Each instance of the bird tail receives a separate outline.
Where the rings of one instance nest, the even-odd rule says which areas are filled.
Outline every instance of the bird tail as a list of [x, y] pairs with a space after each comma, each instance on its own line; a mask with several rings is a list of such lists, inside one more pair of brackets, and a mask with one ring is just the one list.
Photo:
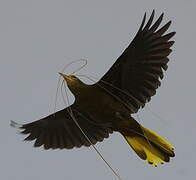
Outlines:
[[132, 131], [126, 131], [126, 133], [121, 132], [121, 133], [125, 138], [128, 143], [140, 158], [147, 161], [150, 165], [151, 164], [156, 167], [157, 165], [162, 164], [165, 162], [169, 162], [170, 158], [175, 156], [174, 151], [174, 147], [165, 139], [155, 132], [152, 131], [152, 130], [145, 128], [140, 125], [141, 129], [143, 133], [142, 134], [137, 132]]

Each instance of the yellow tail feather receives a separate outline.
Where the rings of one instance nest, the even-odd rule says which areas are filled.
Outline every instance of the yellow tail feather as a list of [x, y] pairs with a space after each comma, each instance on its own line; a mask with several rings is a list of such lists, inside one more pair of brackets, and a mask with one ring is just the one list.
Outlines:
[[174, 147], [166, 140], [156, 133], [151, 130], [147, 129], [148, 128], [140, 127], [143, 129], [144, 135], [138, 135], [138, 134], [133, 132], [129, 135], [124, 135], [124, 136], [128, 143], [133, 149], [141, 159], [146, 160], [146, 161], [154, 166], [156, 166], [165, 162], [169, 162], [170, 158], [175, 156], [174, 151]]

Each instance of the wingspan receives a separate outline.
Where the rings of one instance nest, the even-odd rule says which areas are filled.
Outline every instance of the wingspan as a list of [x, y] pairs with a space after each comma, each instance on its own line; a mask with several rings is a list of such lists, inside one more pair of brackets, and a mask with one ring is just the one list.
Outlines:
[[[87, 140], [73, 120], [68, 111], [70, 109], [66, 108], [42, 119], [35, 121], [31, 123], [25, 124], [18, 128], [23, 129], [22, 134], [28, 134], [30, 135], [24, 139], [28, 141], [35, 140], [34, 147], [38, 147], [43, 145], [45, 149], [58, 149], [56, 148], [64, 149], [62, 148], [70, 149], [74, 147], [89, 146], [92, 144]], [[109, 137], [109, 133], [113, 132], [111, 128], [97, 125], [87, 117], [82, 114], [72, 105], [71, 108], [75, 118], [82, 129], [93, 144], [103, 141], [103, 139]], [[17, 124], [12, 121], [12, 126], [17, 126]]]
[[167, 71], [167, 64], [169, 60], [167, 56], [173, 51], [169, 48], [175, 43], [169, 40], [176, 34], [173, 32], [166, 34], [165, 33], [168, 29], [172, 21], [170, 21], [160, 28], [163, 17], [163, 13], [152, 26], [153, 21], [155, 12], [153, 11], [148, 21], [145, 26], [146, 14], [145, 14], [141, 25], [134, 39], [123, 53], [109, 70], [101, 79], [98, 83], [105, 87], [112, 93], [126, 103], [130, 108], [131, 113], [136, 113], [140, 107], [144, 107], [146, 102], [150, 101], [151, 96], [155, 95], [157, 88], [161, 85], [160, 81], [163, 77], [163, 70]]

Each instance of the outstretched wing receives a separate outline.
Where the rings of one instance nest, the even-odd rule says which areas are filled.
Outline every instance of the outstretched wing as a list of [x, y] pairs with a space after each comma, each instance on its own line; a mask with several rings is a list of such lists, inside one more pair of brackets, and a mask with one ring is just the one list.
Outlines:
[[154, 10], [145, 26], [146, 12], [141, 25], [135, 37], [131, 43], [128, 47], [109, 70], [101, 79], [98, 83], [105, 87], [112, 93], [126, 103], [130, 107], [131, 113], [137, 112], [140, 107], [144, 107], [146, 102], [150, 101], [151, 96], [155, 95], [157, 88], [161, 85], [160, 81], [163, 77], [163, 70], [167, 70], [167, 64], [169, 60], [167, 56], [173, 51], [169, 48], [175, 43], [169, 40], [174, 36], [175, 32], [173, 32], [166, 34], [165, 33], [168, 29], [171, 23], [171, 21], [164, 25], [163, 27], [159, 28], [163, 18], [163, 13], [152, 26], [152, 24], [154, 17]]
[[[65, 148], [70, 149], [74, 147], [88, 146], [92, 145], [84, 136], [81, 131], [73, 120], [68, 111], [70, 109], [66, 108], [44, 118], [31, 123], [25, 124], [19, 128], [24, 130], [21, 133], [30, 135], [24, 139], [30, 141], [35, 140], [34, 147], [38, 147], [43, 145], [46, 150], [50, 148], [55, 149], [59, 148], [61, 149]], [[112, 129], [104, 126], [98, 125], [82, 114], [72, 105], [71, 108], [75, 118], [82, 129], [93, 144], [99, 141], [100, 143], [105, 138], [109, 137], [109, 133], [112, 133]], [[13, 121], [11, 125], [16, 126]]]

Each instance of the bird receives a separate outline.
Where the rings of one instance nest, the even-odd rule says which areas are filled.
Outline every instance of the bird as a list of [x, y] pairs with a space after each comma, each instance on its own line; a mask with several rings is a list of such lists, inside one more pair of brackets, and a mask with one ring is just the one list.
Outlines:
[[133, 118], [133, 114], [137, 113], [139, 109], [144, 108], [145, 104], [151, 100], [151, 97], [155, 95], [157, 89], [161, 84], [161, 80], [164, 76], [163, 72], [167, 70], [169, 60], [168, 56], [172, 52], [171, 48], [174, 43], [171, 39], [175, 34], [175, 32], [166, 33], [172, 22], [170, 21], [160, 27], [163, 19], [164, 13], [161, 14], [153, 24], [155, 11], [154, 9], [146, 23], [146, 13], [145, 13], [141, 24], [134, 38], [128, 46], [111, 67], [102, 77], [99, 81], [90, 85], [84, 83], [76, 75], [59, 73], [75, 97], [75, 101], [69, 106], [52, 114], [33, 122], [20, 125], [12, 120], [11, 125], [20, 129], [22, 134], [29, 135], [23, 140], [30, 141], [35, 140], [34, 147], [38, 147], [43, 146], [44, 149], [71, 149], [75, 147], [79, 147], [84, 146], [88, 147], [102, 141], [114, 132], [119, 132], [124, 138], [136, 154], [143, 160], [154, 166], [168, 162], [175, 156], [174, 147], [170, 142], [152, 130], [143, 126]]

